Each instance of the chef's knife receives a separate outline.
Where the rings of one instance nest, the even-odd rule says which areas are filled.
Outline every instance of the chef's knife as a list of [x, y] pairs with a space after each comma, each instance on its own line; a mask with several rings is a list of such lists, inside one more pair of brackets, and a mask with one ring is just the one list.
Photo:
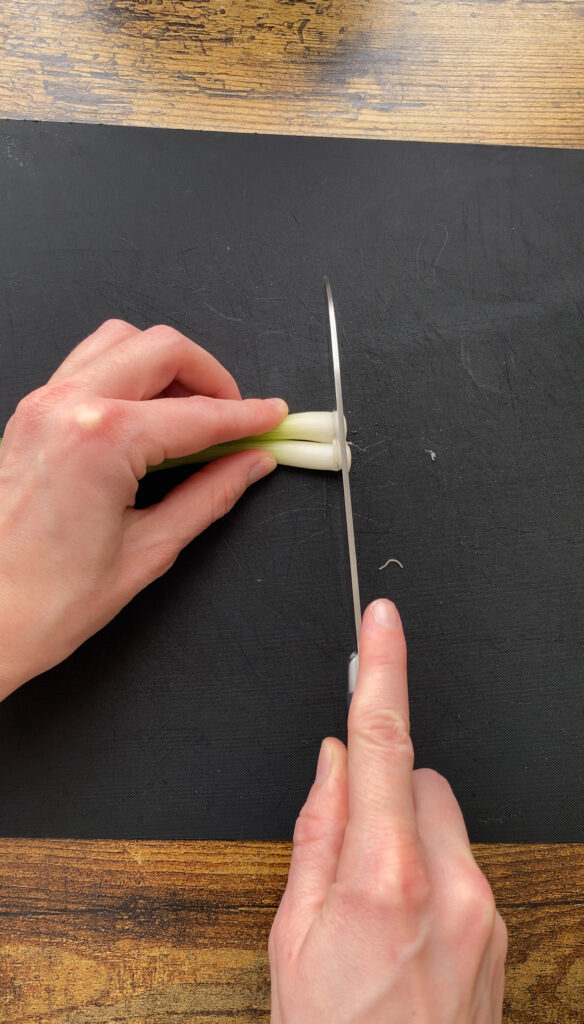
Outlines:
[[324, 283], [328, 312], [329, 332], [332, 354], [336, 401], [336, 419], [337, 437], [340, 453], [350, 571], [355, 625], [356, 649], [350, 656], [348, 666], [348, 692], [347, 701], [350, 705], [357, 678], [359, 663], [359, 644], [362, 617], [359, 586], [349, 474], [345, 437], [345, 421], [343, 407], [340, 361], [335, 312], [330, 284], [326, 277]]

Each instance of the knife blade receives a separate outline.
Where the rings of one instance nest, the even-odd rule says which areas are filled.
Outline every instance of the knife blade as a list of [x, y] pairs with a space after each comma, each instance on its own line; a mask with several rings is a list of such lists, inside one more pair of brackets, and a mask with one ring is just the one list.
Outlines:
[[362, 616], [351, 496], [345, 438], [345, 422], [343, 404], [340, 359], [335, 311], [329, 279], [325, 277], [324, 282], [329, 324], [329, 335], [331, 347], [336, 401], [336, 419], [337, 439], [340, 451], [342, 480], [345, 512], [347, 541], [349, 558], [356, 641], [356, 649], [349, 658], [348, 671], [348, 705], [354, 691], [358, 672], [359, 646]]

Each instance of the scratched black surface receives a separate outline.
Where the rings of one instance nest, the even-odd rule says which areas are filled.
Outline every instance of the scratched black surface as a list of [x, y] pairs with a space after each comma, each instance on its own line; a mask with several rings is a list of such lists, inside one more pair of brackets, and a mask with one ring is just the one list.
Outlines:
[[[582, 488], [584, 333], [584, 153], [415, 144], [233, 136], [105, 127], [3, 123], [0, 127], [0, 419], [3, 424], [20, 396], [42, 383], [76, 342], [108, 316], [124, 317], [140, 327], [166, 321], [208, 346], [235, 374], [245, 395], [284, 394], [294, 409], [333, 407], [322, 290], [323, 273], [332, 279], [340, 324], [348, 421], [354, 448], [353, 493], [363, 599], [391, 595], [400, 605], [409, 640], [412, 718], [418, 765], [431, 765], [449, 777], [474, 840], [584, 841], [583, 782], [584, 689]], [[0, 707], [0, 830], [3, 835], [103, 837], [288, 838], [312, 777], [320, 740], [329, 733], [345, 737], [345, 671], [353, 639], [339, 478], [282, 469], [251, 492], [229, 518], [191, 545], [168, 575], [137, 597], [121, 616], [62, 665], [18, 691]]]

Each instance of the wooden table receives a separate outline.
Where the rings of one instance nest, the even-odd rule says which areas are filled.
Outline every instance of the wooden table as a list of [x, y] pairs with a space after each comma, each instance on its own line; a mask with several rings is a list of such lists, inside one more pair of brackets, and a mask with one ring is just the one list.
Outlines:
[[[0, 116], [246, 131], [576, 147], [584, 146], [584, 0], [158, 0], [1, 0]], [[269, 980], [265, 945], [286, 878], [291, 848], [283, 843], [184, 843], [0, 840], [0, 1024], [86, 1024], [115, 1021], [137, 1024], [214, 1024], [228, 1020], [269, 1022]], [[505, 1024], [580, 1024], [584, 1018], [584, 848], [580, 846], [493, 845], [475, 847], [475, 854], [492, 885], [511, 934]]]

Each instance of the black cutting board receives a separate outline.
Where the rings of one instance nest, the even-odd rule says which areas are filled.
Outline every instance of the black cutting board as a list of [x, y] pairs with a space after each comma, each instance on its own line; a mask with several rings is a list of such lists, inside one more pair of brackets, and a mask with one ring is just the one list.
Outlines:
[[[166, 321], [206, 346], [232, 370], [246, 395], [284, 395], [293, 410], [333, 408], [322, 279], [328, 273], [337, 301], [350, 438], [354, 444], [353, 495], [363, 600], [390, 595], [401, 608], [409, 642], [412, 718], [418, 765], [434, 766], [451, 780], [474, 841], [584, 841], [583, 795], [584, 675], [583, 611], [584, 152], [204, 134], [115, 127], [4, 122], [0, 126], [0, 418], [3, 425], [21, 395], [43, 383], [74, 344], [108, 317], [122, 317], [141, 327]], [[29, 684], [0, 705], [0, 831], [3, 835], [171, 838], [288, 838], [312, 778], [321, 738], [346, 735], [346, 664], [353, 642], [341, 485], [338, 476], [281, 469], [249, 494], [231, 515], [188, 547], [169, 574], [137, 597], [118, 619], [58, 668]], [[155, 500], [159, 481], [140, 500]]]

